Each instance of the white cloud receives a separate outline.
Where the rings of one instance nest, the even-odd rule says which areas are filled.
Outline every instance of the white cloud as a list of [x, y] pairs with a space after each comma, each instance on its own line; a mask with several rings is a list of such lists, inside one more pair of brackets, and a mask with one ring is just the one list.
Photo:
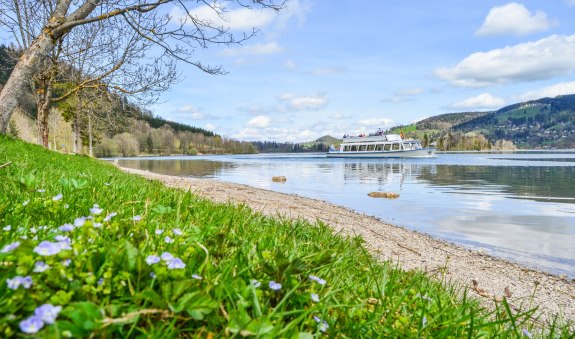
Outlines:
[[319, 110], [325, 108], [328, 102], [327, 96], [320, 94], [305, 96], [297, 96], [291, 93], [285, 93], [279, 96], [279, 100], [286, 103], [288, 110], [293, 111], [306, 111]]
[[289, 70], [294, 70], [296, 68], [296, 64], [291, 60], [286, 60], [284, 63], [284, 67]]
[[456, 109], [472, 109], [477, 110], [490, 109], [494, 109], [499, 108], [505, 104], [505, 100], [501, 98], [493, 96], [489, 93], [483, 93], [476, 96], [465, 99], [452, 104], [450, 107]]
[[279, 45], [276, 41], [267, 43], [248, 45], [237, 48], [231, 48], [224, 50], [223, 54], [230, 57], [234, 57], [250, 55], [260, 55], [277, 54], [283, 52], [284, 48]]
[[204, 129], [205, 129], [209, 131], [214, 131], [217, 127], [218, 126], [209, 123], [204, 125]]
[[494, 7], [490, 10], [481, 27], [474, 34], [483, 36], [492, 35], [503, 35], [507, 34], [516, 35], [525, 35], [536, 32], [545, 31], [554, 23], [548, 19], [547, 14], [541, 11], [531, 12], [522, 4], [516, 3], [509, 3], [505, 5]]
[[548, 97], [552, 98], [560, 95], [575, 94], [575, 81], [571, 82], [564, 82], [536, 90], [527, 92], [522, 94], [518, 96], [517, 101], [525, 101]]
[[358, 123], [360, 126], [365, 127], [369, 129], [371, 129], [375, 131], [376, 129], [382, 127], [389, 126], [394, 122], [390, 119], [384, 118], [373, 118], [371, 119], [367, 119], [359, 120]]
[[315, 75], [323, 75], [336, 74], [340, 74], [345, 72], [345, 69], [341, 67], [324, 67], [322, 68], [318, 68], [311, 70], [310, 74]]
[[426, 91], [422, 88], [415, 87], [413, 88], [407, 88], [400, 90], [394, 92], [393, 95], [388, 98], [383, 99], [382, 101], [385, 102], [399, 103], [409, 101], [413, 101], [415, 97], [419, 95], [424, 93]]
[[568, 74], [575, 68], [575, 35], [567, 36], [553, 35], [533, 42], [528, 42], [489, 51], [473, 53], [451, 68], [443, 67], [435, 69], [435, 75], [441, 79], [448, 81], [454, 85], [465, 87], [483, 87], [506, 83], [542, 80]]
[[267, 116], [261, 115], [253, 118], [248, 121], [247, 125], [254, 128], [264, 128], [268, 127], [270, 123], [270, 118]]
[[[223, 27], [224, 29], [239, 30], [249, 30], [253, 28], [261, 28], [271, 23], [277, 16], [276, 12], [270, 9], [250, 9], [245, 7], [234, 9], [230, 9], [221, 3], [215, 3], [214, 7], [218, 10], [217, 11], [207, 5], [199, 6], [189, 11], [189, 15], [195, 19], [200, 20], [214, 27]], [[192, 21], [180, 7], [174, 7], [170, 14], [171, 17], [188, 24], [193, 25]], [[223, 15], [221, 17], [218, 12]]]

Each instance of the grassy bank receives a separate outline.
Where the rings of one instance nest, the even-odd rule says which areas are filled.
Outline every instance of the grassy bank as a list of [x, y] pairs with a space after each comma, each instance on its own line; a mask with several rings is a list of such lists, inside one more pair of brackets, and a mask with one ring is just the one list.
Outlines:
[[123, 173], [110, 164], [98, 160], [49, 152], [39, 147], [0, 136], [0, 167], [0, 196], [0, 337], [11, 337], [29, 332], [41, 337], [95, 336], [100, 337], [198, 337], [247, 336], [306, 338], [317, 336], [366, 337], [482, 337], [569, 336], [569, 326], [552, 324], [543, 333], [532, 327], [531, 311], [521, 313], [511, 312], [504, 302], [494, 311], [485, 310], [455, 287], [429, 278], [422, 273], [400, 271], [393, 264], [377, 262], [363, 247], [361, 239], [340, 237], [332, 234], [328, 226], [263, 217], [246, 208], [215, 204], [183, 191], [165, 188], [161, 184]]

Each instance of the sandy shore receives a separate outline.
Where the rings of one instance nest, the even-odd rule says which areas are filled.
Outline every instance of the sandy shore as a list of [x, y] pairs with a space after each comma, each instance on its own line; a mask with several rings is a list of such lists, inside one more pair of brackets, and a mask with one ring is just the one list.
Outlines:
[[313, 222], [320, 220], [332, 226], [334, 231], [346, 235], [359, 235], [365, 239], [367, 248], [378, 258], [398, 262], [401, 267], [407, 270], [417, 269], [469, 287], [471, 294], [486, 302], [496, 299], [500, 300], [505, 296], [512, 307], [521, 308], [538, 306], [543, 317], [559, 313], [565, 319], [575, 320], [575, 281], [558, 277], [531, 269], [442, 241], [420, 233], [384, 223], [376, 218], [354, 212], [348, 209], [322, 201], [260, 189], [238, 184], [206, 179], [183, 178], [156, 174], [145, 171], [123, 168], [125, 171], [163, 182], [167, 186], [189, 190], [201, 196], [217, 202], [243, 204], [266, 215], [297, 219], [302, 218]]

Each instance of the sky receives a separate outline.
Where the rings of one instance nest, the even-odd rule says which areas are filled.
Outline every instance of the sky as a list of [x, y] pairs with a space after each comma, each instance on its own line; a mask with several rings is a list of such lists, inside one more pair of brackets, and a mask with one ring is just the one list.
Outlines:
[[[202, 62], [214, 66], [222, 65], [227, 75], [208, 75], [190, 65], [180, 63], [181, 81], [162, 95], [158, 104], [149, 107], [153, 113], [167, 119], [210, 130], [225, 137], [245, 141], [306, 142], [327, 135], [359, 134], [412, 123], [430, 116], [453, 112], [494, 110], [510, 104], [532, 99], [575, 93], [575, 0], [528, 1], [410, 0], [289, 0], [281, 12], [227, 8], [227, 21], [221, 23], [238, 34], [256, 28], [260, 31], [254, 38], [234, 47], [212, 46], [197, 51], [195, 57]], [[206, 7], [191, 8], [192, 14], [214, 19]], [[184, 13], [175, 9], [168, 9], [175, 19]]]

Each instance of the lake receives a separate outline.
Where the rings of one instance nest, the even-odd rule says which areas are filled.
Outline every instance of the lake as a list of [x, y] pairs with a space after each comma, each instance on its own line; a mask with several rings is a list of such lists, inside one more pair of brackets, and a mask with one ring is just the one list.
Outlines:
[[[278, 154], [118, 158], [119, 165], [169, 175], [206, 178], [243, 184], [270, 190], [323, 200], [377, 217], [385, 222], [426, 233], [432, 236], [545, 271], [575, 278], [575, 152], [532, 152], [499, 153], [443, 153], [434, 158], [416, 159], [327, 159], [324, 154]], [[374, 191], [400, 193], [400, 198], [391, 200], [370, 198], [366, 195]], [[284, 183], [272, 182], [272, 176], [285, 176], [288, 180]]]

